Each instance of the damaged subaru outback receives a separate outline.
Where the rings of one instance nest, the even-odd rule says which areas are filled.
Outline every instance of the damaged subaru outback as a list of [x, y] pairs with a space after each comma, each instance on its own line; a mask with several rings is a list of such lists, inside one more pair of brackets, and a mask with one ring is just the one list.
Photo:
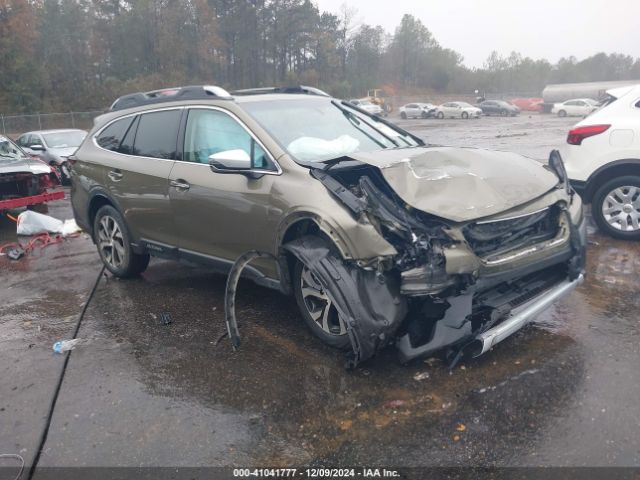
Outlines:
[[452, 362], [463, 354], [480, 355], [531, 321], [537, 314], [580, 284], [584, 279], [586, 230], [580, 198], [570, 188], [560, 155], [553, 151], [547, 165], [513, 153], [432, 145], [385, 120], [311, 87], [250, 89], [229, 93], [218, 87], [194, 86], [127, 95], [116, 100], [109, 112], [96, 119], [94, 128], [72, 158], [72, 205], [77, 223], [90, 233], [107, 268], [118, 277], [132, 277], [146, 270], [150, 256], [197, 262], [228, 274], [237, 258], [250, 251], [263, 252], [263, 256], [243, 269], [242, 276], [295, 297], [305, 323], [326, 344], [348, 350], [351, 367], [394, 344], [402, 361], [443, 353]]

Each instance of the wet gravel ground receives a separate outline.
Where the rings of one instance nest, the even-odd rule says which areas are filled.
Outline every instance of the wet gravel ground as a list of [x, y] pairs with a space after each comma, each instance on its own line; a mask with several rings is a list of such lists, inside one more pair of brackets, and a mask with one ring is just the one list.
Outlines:
[[[407, 467], [460, 466], [640, 466], [640, 418], [638, 414], [640, 349], [638, 274], [640, 263], [638, 244], [613, 240], [590, 228], [588, 278], [584, 285], [538, 318], [538, 322], [505, 341], [483, 357], [459, 365], [451, 372], [438, 359], [401, 366], [391, 349], [355, 371], [344, 370], [342, 353], [323, 346], [303, 327], [294, 300], [244, 281], [238, 293], [238, 314], [243, 343], [234, 353], [227, 338], [217, 342], [224, 331], [223, 294], [225, 279], [200, 268], [154, 259], [141, 279], [123, 281], [104, 276], [77, 335], [86, 341], [72, 352], [38, 466], [239, 466], [346, 465]], [[0, 256], [0, 433], [0, 453], [20, 453], [30, 465], [34, 457], [64, 359], [50, 350], [54, 341], [71, 337], [77, 317], [101, 265], [90, 239], [82, 236], [45, 248], [15, 263]], [[572, 120], [534, 115], [512, 119], [492, 118], [465, 121], [409, 120], [401, 124], [434, 143], [504, 148], [541, 158], [561, 143]], [[59, 218], [70, 218], [68, 200], [51, 205], [50, 214]], [[5, 219], [0, 221], [0, 243], [12, 238], [14, 225]], [[161, 321], [164, 313], [170, 315], [171, 323]]]

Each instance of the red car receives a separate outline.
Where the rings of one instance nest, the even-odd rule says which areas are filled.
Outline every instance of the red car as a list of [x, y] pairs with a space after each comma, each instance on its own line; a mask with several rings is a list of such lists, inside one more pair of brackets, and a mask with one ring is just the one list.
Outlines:
[[543, 108], [542, 105], [545, 101], [541, 98], [515, 98], [510, 101], [513, 105], [515, 105], [523, 111], [528, 111], [541, 112]]

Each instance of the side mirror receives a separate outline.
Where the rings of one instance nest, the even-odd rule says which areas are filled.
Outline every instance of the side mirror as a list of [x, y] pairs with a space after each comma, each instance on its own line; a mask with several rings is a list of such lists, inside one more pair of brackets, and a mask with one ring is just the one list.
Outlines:
[[45, 147], [43, 145], [39, 144], [35, 144], [28, 147], [28, 148], [34, 151], [45, 151]]
[[239, 170], [249, 170], [252, 166], [250, 157], [243, 149], [237, 149], [233, 150], [229, 150], [216, 153], [209, 156], [209, 164], [212, 170], [220, 173], [233, 172], [235, 173]]
[[264, 174], [252, 171], [252, 163], [251, 158], [243, 149], [236, 149], [234, 150], [229, 150], [213, 154], [208, 157], [211, 170], [216, 173], [242, 174], [252, 179], [256, 179], [261, 178]]

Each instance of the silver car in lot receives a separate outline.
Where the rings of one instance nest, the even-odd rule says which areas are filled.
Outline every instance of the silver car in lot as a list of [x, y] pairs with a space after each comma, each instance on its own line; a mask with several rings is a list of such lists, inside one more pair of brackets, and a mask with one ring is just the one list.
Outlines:
[[69, 179], [69, 170], [67, 164], [68, 157], [74, 153], [83, 141], [87, 134], [86, 130], [74, 129], [56, 129], [54, 130], [44, 130], [27, 132], [23, 134], [18, 138], [16, 143], [21, 147], [29, 154], [42, 160], [49, 165], [58, 169], [61, 175], [63, 183], [68, 183]]

